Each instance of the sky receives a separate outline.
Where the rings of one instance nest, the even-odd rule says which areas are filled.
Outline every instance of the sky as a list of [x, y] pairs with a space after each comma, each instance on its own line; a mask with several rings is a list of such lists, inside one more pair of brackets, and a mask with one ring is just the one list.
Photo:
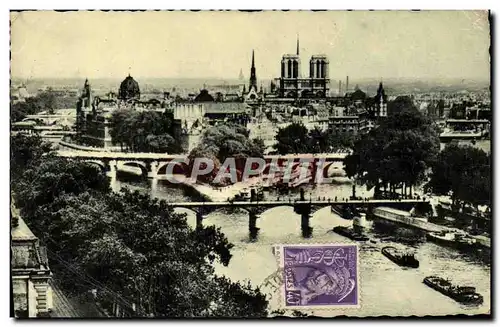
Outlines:
[[35, 12], [11, 13], [11, 76], [17, 78], [122, 78], [128, 74], [140, 78], [238, 78], [241, 69], [246, 80], [250, 74], [251, 54], [254, 49], [257, 77], [263, 79], [279, 77], [281, 56], [287, 53], [295, 53], [297, 36], [300, 41], [301, 71], [304, 76], [308, 75], [309, 57], [314, 54], [326, 54], [329, 60], [330, 79], [344, 79], [348, 74], [352, 79], [375, 78], [454, 78], [488, 80], [490, 72], [489, 53], [490, 40], [488, 16], [485, 11], [424, 11], [420, 12], [392, 11], [371, 12], [367, 11], [291, 12], [272, 11], [251, 13], [233, 12], [168, 12], [63, 12], [39, 11]]

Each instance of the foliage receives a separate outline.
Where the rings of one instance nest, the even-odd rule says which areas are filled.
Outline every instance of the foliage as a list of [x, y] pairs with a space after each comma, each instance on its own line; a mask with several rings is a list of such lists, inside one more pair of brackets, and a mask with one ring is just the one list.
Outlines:
[[166, 113], [161, 113], [154, 111], [138, 111], [127, 109], [113, 111], [110, 121], [111, 130], [110, 135], [114, 144], [119, 144], [122, 148], [124, 147], [134, 152], [176, 153], [182, 152], [180, 144], [180, 140], [177, 140], [173, 137], [174, 133], [173, 118]]
[[292, 124], [279, 130], [276, 136], [277, 143], [275, 148], [279, 154], [302, 153], [323, 153], [330, 152], [352, 148], [357, 137], [358, 136], [346, 133], [333, 133], [327, 129], [323, 131], [319, 128], [315, 128], [309, 131], [307, 129], [303, 124], [293, 123]]
[[474, 206], [483, 205], [491, 205], [491, 157], [487, 153], [480, 149], [470, 146], [461, 146], [453, 144], [449, 144], [438, 156], [437, 160], [433, 163], [431, 177], [427, 187], [430, 190], [438, 194], [448, 194], [451, 190], [451, 196], [454, 203], [460, 202]]
[[362, 184], [373, 186], [381, 186], [398, 187], [404, 184], [411, 187], [420, 184], [425, 180], [427, 171], [439, 152], [439, 141], [437, 129], [429, 119], [410, 106], [390, 116], [377, 127], [361, 137], [355, 144], [353, 153], [346, 158], [345, 165], [346, 174], [350, 177], [354, 177]]
[[[251, 157], [256, 158], [263, 158], [264, 146], [262, 140], [249, 140], [249, 131], [241, 125], [229, 123], [224, 123], [207, 129], [202, 136], [201, 142], [189, 153], [190, 167], [192, 169], [195, 158], [206, 158], [214, 162], [214, 168], [211, 174], [204, 176], [200, 176], [200, 179], [205, 182], [211, 182], [217, 174], [218, 170], [227, 158], [235, 158], [235, 161], [243, 162], [247, 158]], [[241, 173], [242, 166], [236, 162], [238, 171]]]
[[303, 124], [293, 123], [286, 127], [279, 130], [276, 136], [277, 143], [275, 146], [275, 148], [279, 154], [298, 153], [308, 153], [310, 149], [308, 146], [309, 142], [309, 136], [307, 128]]
[[51, 154], [51, 145], [43, 141], [39, 135], [28, 136], [21, 134], [18, 134], [11, 136], [10, 147], [11, 178], [15, 180], [27, 167], [31, 165], [35, 166], [39, 163], [43, 155], [47, 155]]
[[57, 96], [53, 90], [50, 89], [39, 93], [35, 96], [26, 98], [24, 102], [11, 103], [10, 108], [10, 118], [11, 122], [17, 122], [23, 120], [28, 115], [38, 114], [39, 112], [46, 111], [53, 114], [55, 109], [63, 109], [75, 107], [76, 99], [72, 97]]
[[389, 101], [387, 105], [387, 112], [388, 116], [398, 114], [404, 111], [418, 111], [418, 110], [410, 96], [398, 96], [393, 101]]
[[[229, 264], [231, 257], [230, 250], [232, 246], [219, 228], [209, 226], [200, 230], [191, 230], [184, 215], [175, 213], [166, 202], [153, 199], [148, 195], [123, 189], [120, 193], [110, 193], [108, 180], [102, 171], [91, 164], [40, 155], [33, 153], [27, 156], [15, 151], [37, 150], [37, 140], [21, 140], [13, 143], [21, 145], [12, 148], [14, 158], [25, 164], [23, 174], [17, 174], [13, 189], [16, 201], [27, 224], [48, 248], [51, 269], [62, 279], [64, 288], [80, 293], [96, 288], [101, 303], [117, 303], [132, 316], [179, 317], [215, 316], [238, 317], [259, 317], [267, 315], [267, 300], [258, 289], [253, 289], [250, 284], [235, 283], [223, 277], [216, 276], [212, 264], [216, 260], [225, 265]], [[77, 272], [77, 275], [68, 275], [68, 271]], [[36, 158], [23, 161], [22, 158]]]

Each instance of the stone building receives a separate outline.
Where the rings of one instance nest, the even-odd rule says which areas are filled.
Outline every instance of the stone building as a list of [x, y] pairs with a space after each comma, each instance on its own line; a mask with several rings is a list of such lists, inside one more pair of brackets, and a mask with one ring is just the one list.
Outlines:
[[310, 58], [309, 65], [309, 76], [303, 79], [301, 72], [301, 64], [299, 48], [299, 40], [297, 40], [297, 49], [296, 54], [284, 54], [281, 61], [281, 77], [275, 81], [278, 97], [281, 98], [326, 98], [329, 94], [330, 89], [329, 68], [329, 61], [325, 55], [314, 55]]
[[45, 247], [40, 246], [39, 240], [28, 227], [20, 216], [12, 201], [11, 208], [11, 270], [13, 303], [15, 316], [21, 318], [49, 316], [53, 306], [52, 301], [52, 290], [50, 283], [52, 276], [48, 263], [47, 255]]

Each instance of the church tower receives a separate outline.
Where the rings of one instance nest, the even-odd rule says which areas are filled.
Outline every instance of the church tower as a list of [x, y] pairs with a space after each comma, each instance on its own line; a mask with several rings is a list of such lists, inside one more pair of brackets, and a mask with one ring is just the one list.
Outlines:
[[377, 91], [377, 95], [375, 97], [375, 102], [377, 109], [377, 115], [380, 117], [387, 117], [387, 98], [383, 86], [382, 82], [380, 82], [379, 87]]
[[258, 91], [257, 84], [256, 70], [255, 65], [254, 50], [252, 50], [252, 62], [251, 66], [250, 79], [249, 92], [253, 90], [256, 92]]

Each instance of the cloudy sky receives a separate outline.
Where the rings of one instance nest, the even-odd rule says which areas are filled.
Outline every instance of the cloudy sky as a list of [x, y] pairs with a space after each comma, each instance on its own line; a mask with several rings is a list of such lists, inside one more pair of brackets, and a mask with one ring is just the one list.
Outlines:
[[330, 77], [340, 79], [348, 75], [355, 79], [368, 78], [459, 78], [487, 80], [489, 76], [489, 24], [486, 12], [459, 11], [411, 12], [344, 12], [271, 12], [251, 13], [229, 12], [153, 12], [132, 13], [76, 12], [61, 13], [47, 11], [37, 12], [11, 13], [11, 76], [24, 78], [59, 77], [120, 78], [129, 73], [136, 77], [237, 78], [242, 68], [245, 79], [249, 77], [251, 50], [255, 49], [257, 76], [266, 79], [279, 76], [281, 55], [295, 52], [297, 35], [299, 35], [303, 74], [307, 75], [308, 59], [313, 54], [326, 54], [330, 61]]

